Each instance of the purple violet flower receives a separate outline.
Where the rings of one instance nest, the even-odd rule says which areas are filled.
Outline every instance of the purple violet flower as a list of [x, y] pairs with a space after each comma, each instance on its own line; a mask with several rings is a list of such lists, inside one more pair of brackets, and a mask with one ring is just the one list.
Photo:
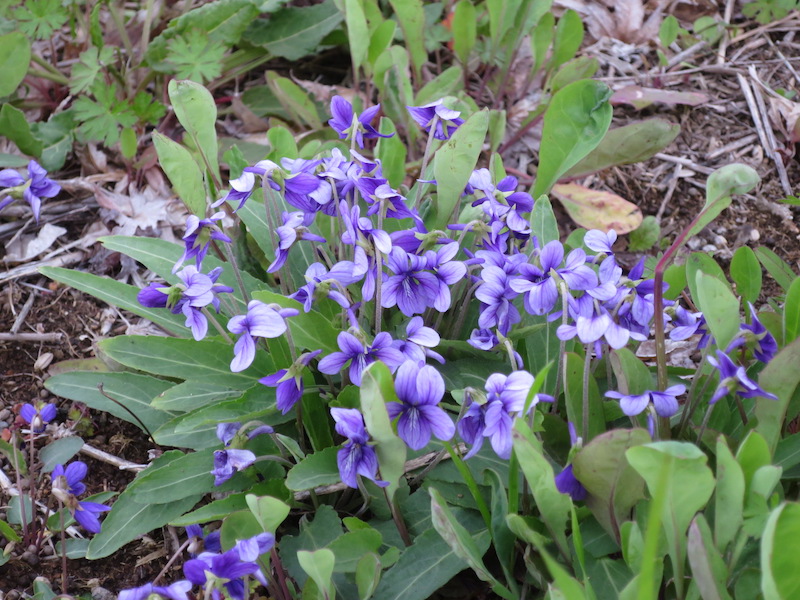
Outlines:
[[352, 261], [339, 261], [329, 270], [320, 263], [313, 263], [306, 269], [305, 276], [307, 283], [289, 297], [303, 304], [305, 312], [309, 312], [312, 308], [314, 301], [322, 299], [329, 298], [345, 309], [349, 308], [351, 304], [348, 299], [346, 286], [356, 282], [359, 278], [354, 275], [357, 266]]
[[408, 208], [406, 198], [391, 187], [386, 179], [375, 177], [361, 177], [356, 180], [356, 186], [365, 202], [369, 205], [367, 215], [377, 214], [381, 210], [385, 210], [385, 217], [398, 219], [409, 218], [421, 223], [421, 219], [416, 211]]
[[[285, 174], [277, 164], [269, 160], [263, 160], [250, 167], [246, 167], [239, 178], [230, 181], [231, 191], [224, 197], [211, 205], [212, 209], [227, 201], [238, 201], [239, 205], [234, 212], [241, 209], [254, 190], [255, 184], [255, 174], [266, 178], [267, 183], [274, 191], [283, 192], [287, 203], [298, 208], [304, 212], [312, 214], [319, 209], [319, 204], [311, 198], [310, 194], [314, 193], [324, 183], [311, 173], [300, 171], [296, 173]], [[281, 174], [277, 177], [282, 183], [276, 181], [275, 171]]]
[[643, 412], [652, 401], [656, 412], [660, 417], [669, 418], [678, 412], [679, 405], [676, 397], [686, 392], [686, 387], [682, 384], [678, 384], [670, 387], [663, 391], [646, 391], [641, 394], [635, 394], [625, 395], [616, 391], [609, 391], [605, 393], [606, 397], [620, 399], [620, 406], [624, 414], [630, 416], [634, 416]]
[[483, 303], [478, 323], [480, 329], [489, 329], [496, 326], [502, 335], [507, 335], [513, 325], [521, 321], [521, 315], [512, 302], [518, 294], [510, 285], [512, 280], [503, 268], [491, 265], [483, 268], [481, 272], [482, 283], [475, 291], [475, 297]]
[[299, 211], [290, 213], [284, 212], [282, 216], [283, 224], [277, 227], [277, 232], [279, 240], [278, 246], [275, 250], [276, 257], [272, 264], [267, 268], [267, 273], [272, 273], [280, 269], [286, 262], [290, 248], [298, 241], [302, 240], [323, 243], [327, 242], [324, 238], [309, 231], [305, 223], [305, 217], [304, 213]]
[[738, 333], [731, 342], [726, 350], [726, 354], [730, 355], [734, 349], [743, 346], [752, 347], [755, 358], [764, 363], [768, 363], [778, 351], [778, 346], [776, 340], [760, 321], [752, 304], [748, 303], [751, 319], [751, 324], [742, 324]]
[[342, 236], [343, 242], [354, 247], [354, 268], [353, 275], [357, 280], [364, 277], [364, 283], [362, 289], [362, 301], [371, 301], [375, 294], [378, 264], [377, 254], [388, 255], [392, 249], [392, 241], [388, 233], [380, 229], [373, 227], [372, 223], [368, 217], [360, 217], [360, 207], [356, 204], [349, 213], [346, 209], [346, 204], [342, 201], [342, 216], [346, 229]]
[[39, 433], [44, 431], [46, 425], [56, 417], [57, 411], [55, 404], [49, 403], [45, 404], [37, 402], [36, 406], [29, 403], [25, 403], [20, 410], [20, 416], [31, 426], [31, 430], [35, 433]]
[[744, 367], [735, 364], [724, 351], [716, 350], [717, 358], [709, 356], [707, 361], [719, 371], [720, 382], [709, 402], [713, 404], [730, 393], [735, 393], [744, 398], [761, 397], [778, 401], [777, 396], [764, 390], [755, 382], [748, 377]]
[[335, 96], [331, 99], [330, 110], [333, 117], [327, 122], [339, 135], [340, 139], [345, 140], [354, 138], [360, 149], [364, 147], [363, 140], [380, 137], [387, 138], [395, 134], [381, 134], [369, 124], [381, 109], [379, 104], [364, 110], [360, 116], [355, 115], [352, 104], [341, 96]]
[[400, 247], [393, 247], [387, 258], [387, 264], [394, 275], [387, 277], [382, 286], [381, 307], [390, 308], [396, 305], [404, 315], [409, 316], [422, 313], [429, 307], [434, 307], [440, 292], [440, 281], [436, 276], [426, 270], [428, 266], [428, 261], [425, 257], [409, 254]]
[[186, 223], [186, 232], [183, 238], [185, 246], [185, 252], [172, 269], [173, 274], [188, 260], [194, 258], [197, 269], [201, 269], [201, 264], [207, 253], [211, 243], [214, 240], [226, 243], [231, 243], [231, 239], [216, 227], [216, 222], [224, 219], [225, 213], [221, 211], [216, 213], [207, 219], [201, 219], [193, 214], [188, 217]]
[[369, 435], [366, 430], [361, 413], [357, 409], [330, 408], [331, 415], [334, 419], [336, 432], [349, 439], [344, 446], [337, 452], [337, 462], [342, 482], [352, 488], [358, 488], [357, 474], [371, 480], [381, 487], [389, 486], [389, 482], [376, 479], [378, 467], [378, 461], [374, 448], [368, 445]]
[[[244, 577], [252, 574], [262, 585], [266, 585], [266, 579], [256, 561], [260, 555], [269, 551], [274, 544], [274, 535], [267, 533], [263, 533], [250, 540], [238, 541], [232, 549], [220, 554], [208, 552], [202, 552], [197, 558], [184, 562], [184, 574], [188, 580], [197, 585], [206, 586], [209, 579], [216, 580], [224, 586], [228, 596], [236, 600], [244, 600], [246, 596]], [[224, 596], [220, 590], [215, 586], [210, 588], [212, 600], [221, 600]]]
[[576, 501], [583, 501], [587, 496], [588, 492], [573, 474], [573, 464], [568, 464], [559, 474], [555, 476], [556, 489], [563, 494], [568, 494]]
[[191, 556], [195, 557], [203, 552], [221, 552], [221, 532], [217, 530], [204, 535], [203, 530], [199, 524], [190, 525], [185, 528], [187, 536], [191, 542], [187, 548]]
[[214, 486], [219, 486], [231, 478], [235, 472], [244, 470], [255, 462], [256, 458], [255, 454], [251, 450], [227, 448], [227, 449], [214, 451], [214, 468], [210, 473], [215, 476]]
[[187, 580], [180, 580], [167, 586], [155, 586], [151, 582], [139, 587], [119, 591], [118, 600], [148, 600], [154, 595], [159, 596], [164, 599], [173, 600], [189, 600], [188, 594], [194, 584]]
[[239, 315], [231, 318], [227, 326], [230, 332], [241, 335], [234, 347], [234, 356], [230, 367], [232, 372], [239, 372], [249, 367], [255, 358], [255, 337], [277, 338], [286, 332], [288, 326], [286, 322], [286, 318], [300, 314], [296, 309], [282, 308], [276, 305], [268, 305], [257, 300], [251, 300], [248, 305], [247, 315]]
[[427, 268], [431, 270], [437, 279], [438, 289], [434, 298], [433, 308], [441, 313], [447, 311], [451, 305], [451, 299], [450, 286], [465, 278], [467, 271], [465, 263], [453, 260], [459, 249], [459, 244], [452, 242], [441, 245], [437, 251], [427, 251], [424, 255], [427, 261]]
[[51, 474], [52, 485], [51, 489], [54, 496], [67, 507], [75, 519], [83, 528], [92, 533], [98, 533], [102, 530], [98, 515], [103, 512], [111, 510], [110, 506], [88, 501], [78, 501], [77, 496], [85, 492], [86, 488], [82, 482], [88, 471], [87, 465], [81, 461], [76, 461], [65, 467], [60, 464], [56, 465]]
[[435, 128], [433, 134], [435, 139], [446, 140], [450, 138], [460, 125], [464, 124], [464, 120], [460, 118], [460, 112], [458, 111], [446, 108], [443, 104], [443, 98], [432, 103], [418, 107], [408, 106], [406, 107], [412, 117], [422, 128], [426, 133], [430, 134], [434, 118], [436, 118]]
[[361, 384], [361, 377], [364, 369], [370, 364], [379, 360], [383, 362], [394, 372], [404, 361], [404, 357], [402, 353], [392, 346], [392, 337], [386, 332], [381, 332], [375, 338], [372, 344], [368, 346], [365, 342], [348, 332], [340, 332], [336, 340], [341, 351], [332, 353], [320, 360], [318, 367], [320, 372], [332, 375], [338, 374], [348, 362], [350, 362], [349, 373], [350, 381], [357, 386]]
[[273, 374], [263, 378], [259, 379], [259, 382], [270, 387], [276, 387], [276, 406], [283, 414], [287, 414], [301, 398], [304, 392], [303, 373], [306, 367], [310, 364], [311, 360], [320, 354], [323, 350], [314, 350], [316, 351], [302, 354], [292, 366], [288, 369], [282, 369]]
[[[522, 411], [529, 392], [534, 382], [534, 376], [525, 371], [514, 371], [510, 375], [496, 374], [490, 375], [486, 383], [487, 401], [486, 405], [484, 436], [489, 437], [493, 448], [499, 457], [506, 459], [510, 458], [512, 444], [511, 433], [513, 426], [513, 419]], [[535, 398], [531, 406], [536, 404]]]
[[400, 402], [388, 402], [387, 407], [390, 419], [400, 416], [397, 423], [398, 435], [412, 450], [419, 450], [428, 444], [432, 435], [443, 441], [451, 439], [455, 432], [455, 426], [445, 411], [438, 406], [445, 392], [444, 380], [435, 368], [428, 366], [421, 366], [415, 361], [407, 361], [399, 367], [395, 379], [395, 388]]
[[61, 186], [47, 177], [47, 171], [32, 159], [28, 165], [28, 179], [23, 178], [17, 171], [10, 169], [0, 170], [0, 188], [6, 188], [3, 193], [8, 194], [0, 200], [0, 212], [15, 199], [23, 198], [29, 205], [38, 224], [42, 199], [55, 197], [61, 191]]
[[415, 316], [409, 322], [406, 327], [406, 340], [396, 340], [392, 343], [393, 347], [399, 350], [404, 356], [406, 360], [411, 360], [423, 365], [428, 357], [432, 358], [443, 365], [445, 361], [442, 356], [431, 349], [439, 345], [440, 341], [440, 336], [434, 329], [424, 326], [424, 322], [421, 316]]

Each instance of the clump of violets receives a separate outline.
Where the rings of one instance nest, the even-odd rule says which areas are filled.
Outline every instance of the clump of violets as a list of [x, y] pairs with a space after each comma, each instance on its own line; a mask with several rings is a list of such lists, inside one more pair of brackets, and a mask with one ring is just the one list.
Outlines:
[[109, 506], [89, 501], [79, 501], [77, 497], [86, 491], [86, 487], [82, 482], [88, 471], [87, 465], [81, 461], [76, 461], [69, 464], [66, 468], [60, 464], [56, 465], [51, 474], [52, 484], [51, 488], [53, 496], [67, 508], [76, 520], [83, 528], [92, 533], [100, 533], [101, 525], [98, 517], [100, 513], [112, 510]]
[[37, 402], [36, 405], [29, 403], [25, 403], [20, 410], [20, 415], [31, 427], [31, 432], [38, 433], [44, 431], [46, 425], [56, 417], [57, 411], [55, 404]]
[[348, 440], [337, 454], [337, 462], [342, 482], [352, 488], [358, 488], [357, 476], [360, 475], [371, 480], [381, 487], [389, 486], [389, 482], [377, 479], [378, 461], [374, 448], [368, 445], [369, 437], [361, 414], [357, 409], [331, 408], [330, 412], [335, 422], [335, 430]]
[[37, 223], [39, 219], [42, 200], [55, 197], [61, 191], [61, 186], [47, 177], [47, 171], [32, 159], [28, 165], [27, 178], [19, 174], [16, 170], [10, 169], [0, 170], [0, 187], [6, 189], [0, 190], [0, 211], [17, 199], [24, 199], [29, 205]]

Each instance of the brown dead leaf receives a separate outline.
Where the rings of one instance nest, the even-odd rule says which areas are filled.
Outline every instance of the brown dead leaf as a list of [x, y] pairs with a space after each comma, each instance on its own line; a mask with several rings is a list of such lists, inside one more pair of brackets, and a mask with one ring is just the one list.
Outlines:
[[[188, 214], [184, 206], [179, 202], [156, 192], [152, 187], [147, 187], [139, 193], [134, 184], [129, 184], [129, 194], [106, 190], [98, 186], [95, 191], [96, 199], [101, 207], [110, 211], [109, 219], [117, 224], [111, 230], [113, 234], [126, 235], [135, 235], [139, 232], [157, 233], [163, 239], [170, 241], [176, 240], [172, 227], [182, 227], [185, 223], [185, 219]], [[167, 226], [161, 227], [162, 223]]]
[[657, 36], [661, 23], [663, 10], [667, 0], [655, 0], [647, 3], [640, 0], [604, 0], [600, 2], [593, 0], [556, 0], [553, 5], [574, 10], [579, 13], [590, 35], [596, 40], [606, 37], [637, 45], [650, 44]]
[[6, 254], [3, 260], [7, 263], [24, 263], [33, 259], [47, 251], [55, 242], [59, 237], [68, 232], [65, 228], [46, 223], [35, 234], [16, 236], [6, 247]]
[[604, 231], [613, 229], [619, 234], [625, 234], [639, 227], [643, 219], [641, 211], [637, 206], [617, 195], [609, 192], [593, 190], [577, 184], [567, 183], [553, 186], [552, 195], [559, 199], [571, 217], [578, 225], [587, 229], [598, 229]]

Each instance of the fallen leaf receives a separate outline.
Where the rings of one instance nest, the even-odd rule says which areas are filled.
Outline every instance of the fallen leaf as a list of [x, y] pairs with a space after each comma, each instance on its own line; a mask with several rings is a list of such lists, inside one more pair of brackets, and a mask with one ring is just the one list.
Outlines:
[[642, 109], [649, 106], [654, 103], [661, 103], [673, 105], [678, 104], [693, 106], [705, 103], [709, 101], [709, 97], [705, 94], [697, 92], [684, 92], [634, 86], [627, 86], [614, 92], [610, 100], [611, 105], [628, 104], [633, 106], [637, 109]]
[[13, 240], [7, 245], [6, 249], [7, 253], [3, 260], [9, 263], [24, 263], [38, 256], [48, 250], [53, 244], [57, 238], [67, 233], [67, 229], [47, 223], [41, 227], [35, 235], [23, 235]]
[[587, 229], [598, 229], [603, 231], [614, 230], [619, 234], [625, 234], [639, 227], [643, 219], [641, 211], [637, 206], [613, 193], [593, 190], [577, 184], [569, 183], [553, 185], [552, 194], [560, 201], [571, 217], [578, 225]]

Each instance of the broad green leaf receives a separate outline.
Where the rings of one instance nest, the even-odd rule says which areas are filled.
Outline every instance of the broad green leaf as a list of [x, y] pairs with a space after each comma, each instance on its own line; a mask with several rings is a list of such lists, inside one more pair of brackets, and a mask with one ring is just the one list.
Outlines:
[[457, 66], [453, 66], [448, 68], [426, 84], [416, 95], [415, 100], [415, 105], [421, 106], [432, 102], [446, 96], [450, 96], [456, 93], [462, 85], [463, 77], [463, 71], [461, 67]]
[[314, 582], [319, 590], [323, 593], [325, 600], [333, 599], [335, 593], [331, 579], [334, 571], [335, 559], [334, 553], [328, 549], [322, 549], [311, 552], [303, 550], [297, 553], [297, 557], [300, 565]]
[[337, 8], [334, 0], [327, 0], [322, 3], [309, 6], [284, 8], [276, 12], [267, 20], [261, 20], [254, 22], [245, 33], [244, 38], [253, 45], [263, 47], [272, 54], [291, 60], [297, 60], [307, 55], [315, 53], [323, 39], [342, 22], [344, 15]]
[[[663, 494], [663, 506], [660, 510], [660, 519], [667, 542], [678, 595], [682, 596], [684, 584], [683, 579], [687, 545], [686, 534], [689, 524], [697, 511], [702, 509], [708, 501], [714, 489], [714, 478], [706, 463], [708, 458], [696, 445], [685, 442], [665, 441], [627, 449], [626, 456], [629, 463], [646, 481], [650, 494], [655, 498], [659, 493]], [[666, 485], [661, 489], [661, 483], [665, 481]]]
[[730, 275], [736, 285], [736, 291], [746, 302], [755, 303], [757, 300], [761, 291], [762, 283], [762, 270], [754, 251], [748, 246], [741, 246], [733, 255], [730, 266]]
[[664, 149], [676, 138], [680, 131], [680, 126], [660, 118], [653, 118], [616, 128], [609, 129], [596, 148], [566, 172], [566, 176], [580, 176], [603, 170], [612, 166], [640, 162], [649, 159], [656, 153]]
[[553, 93], [574, 82], [585, 79], [589, 79], [593, 77], [599, 68], [599, 61], [594, 57], [583, 56], [572, 59], [560, 66], [550, 79], [549, 84]]
[[169, 97], [174, 111], [180, 123], [194, 141], [196, 147], [204, 158], [205, 164], [214, 178], [219, 179], [218, 148], [216, 132], [216, 123], [217, 111], [215, 102], [210, 92], [203, 86], [193, 81], [172, 79], [169, 83], [168, 88]]
[[309, 94], [288, 78], [278, 76], [270, 70], [267, 74], [267, 82], [280, 103], [298, 124], [308, 126], [315, 129], [320, 129], [322, 124], [315, 105]]
[[624, 453], [630, 448], [648, 443], [651, 439], [646, 430], [639, 429], [631, 430], [613, 430], [597, 436], [575, 455], [572, 463], [575, 476], [587, 490], [590, 495], [587, 500], [587, 504], [598, 521], [613, 538], [620, 540], [620, 525], [630, 519], [632, 509], [638, 501], [644, 497], [644, 481], [629, 464]]
[[196, 450], [201, 450], [219, 446], [219, 440], [216, 435], [216, 423], [209, 424], [197, 427], [189, 431], [178, 432], [175, 427], [181, 423], [182, 417], [178, 417], [166, 423], [153, 432], [154, 437], [156, 442], [161, 445], [182, 448], [188, 448]]
[[787, 341], [793, 341], [800, 333], [800, 277], [794, 280], [787, 292], [784, 307], [784, 339]]
[[655, 246], [661, 238], [661, 229], [658, 220], [652, 215], [646, 215], [638, 228], [630, 232], [629, 237], [628, 249], [632, 252], [646, 252]]
[[569, 555], [565, 532], [571, 509], [572, 502], [569, 496], [559, 492], [555, 485], [554, 474], [552, 466], [544, 456], [541, 442], [536, 439], [522, 419], [517, 419], [513, 431], [513, 448], [529, 486], [538, 510], [554, 541], [564, 555]]
[[501, 40], [509, 29], [511, 28], [515, 20], [519, 18], [520, 0], [487, 0], [486, 5], [489, 15], [489, 30], [492, 46], [495, 51], [499, 48]]
[[214, 501], [171, 521], [169, 524], [175, 527], [185, 527], [189, 525], [214, 521], [221, 520], [231, 513], [242, 510], [247, 508], [247, 503], [245, 497], [245, 493], [231, 495], [227, 497]]
[[10, 96], [17, 88], [27, 74], [31, 58], [31, 44], [26, 35], [18, 31], [14, 31], [0, 37], [0, 72], [4, 73], [0, 81], [0, 97]]
[[491, 486], [492, 493], [491, 506], [491, 534], [494, 547], [508, 581], [511, 573], [508, 569], [513, 564], [514, 550], [514, 535], [509, 529], [505, 518], [509, 511], [507, 492], [503, 478], [494, 469], [486, 469], [484, 473], [484, 482], [488, 481]]
[[297, 491], [307, 490], [322, 486], [335, 484], [341, 481], [337, 463], [337, 457], [338, 447], [330, 447], [309, 455], [289, 470], [286, 477], [286, 485], [290, 490]]
[[405, 444], [394, 432], [386, 406], [386, 402], [397, 401], [393, 379], [388, 367], [382, 362], [374, 362], [363, 371], [360, 392], [360, 402], [366, 428], [376, 443], [375, 448], [378, 458], [381, 479], [389, 482], [389, 486], [385, 489], [390, 500], [392, 500], [404, 471], [407, 448]]
[[421, 68], [428, 58], [424, 43], [425, 18], [422, 0], [390, 0], [390, 4], [402, 28], [405, 40], [405, 45], [411, 58], [415, 73], [419, 77], [421, 73]]
[[632, 351], [627, 348], [623, 348], [616, 350], [612, 350], [609, 356], [609, 359], [618, 383], [618, 390], [624, 394], [640, 394], [648, 390], [653, 389], [653, 380], [650, 372], [644, 362], [635, 355]]
[[549, 192], [552, 187], [563, 174], [582, 159], [598, 145], [606, 133], [611, 121], [612, 110], [608, 100], [612, 91], [604, 84], [589, 79], [573, 83], [563, 88], [553, 96], [544, 116], [539, 164], [535, 183], [531, 193], [536, 198]]
[[760, 178], [753, 168], [739, 163], [732, 163], [717, 170], [708, 177], [706, 189], [706, 202], [700, 213], [693, 222], [684, 239], [688, 239], [697, 234], [724, 210], [731, 202], [731, 195], [736, 194], [746, 194], [759, 183]]
[[434, 229], [444, 230], [456, 215], [455, 211], [464, 189], [475, 166], [481, 151], [488, 127], [489, 115], [487, 111], [480, 111], [469, 117], [435, 154], [434, 165], [434, 174], [437, 182], [436, 219], [433, 225]]
[[153, 135], [153, 140], [158, 156], [160, 165], [168, 177], [177, 195], [184, 203], [191, 213], [201, 218], [205, 218], [206, 208], [206, 196], [201, 168], [197, 164], [191, 152], [182, 145], [155, 131]]
[[[139, 504], [129, 487], [116, 500], [111, 510], [104, 519], [101, 532], [92, 538], [87, 553], [87, 558], [93, 560], [111, 555], [117, 550], [141, 535], [161, 527], [191, 509], [202, 498], [201, 494], [185, 497], [170, 503], [157, 504], [153, 503]], [[164, 454], [151, 464], [147, 469], [155, 469], [175, 460], [182, 454], [176, 450]]]
[[390, 119], [381, 116], [379, 132], [383, 134], [394, 134], [389, 138], [379, 138], [375, 152], [376, 158], [381, 160], [383, 176], [387, 179], [392, 187], [397, 188], [402, 184], [405, 178], [405, 166], [407, 151], [407, 147], [396, 133], [396, 128]]
[[228, 386], [210, 381], [187, 381], [175, 385], [152, 398], [151, 406], [160, 410], [167, 411], [187, 412], [198, 409], [211, 404], [235, 397], [241, 397], [242, 393], [241, 389], [232, 389]]
[[230, 361], [233, 357], [233, 349], [229, 344], [213, 341], [200, 341], [148, 336], [136, 336], [130, 335], [103, 340], [98, 344], [101, 350], [113, 359], [129, 367], [159, 375], [185, 380], [208, 380], [229, 385], [233, 388], [245, 389], [251, 387], [254, 381], [264, 374], [274, 372], [274, 366], [271, 360], [265, 353], [257, 352], [253, 365], [244, 371], [237, 373], [230, 372]]
[[[55, 395], [87, 404], [90, 408], [106, 412], [135, 425], [141, 427], [131, 413], [135, 414], [142, 422], [152, 432], [174, 417], [176, 413], [155, 409], [150, 406], [151, 400], [174, 385], [173, 383], [145, 375], [126, 372], [88, 372], [74, 371], [59, 374], [49, 378], [45, 383], [45, 387]], [[98, 384], [103, 384], [104, 392], [130, 410], [129, 412], [99, 392]]]
[[761, 543], [761, 567], [762, 573], [761, 590], [765, 598], [772, 600], [789, 600], [797, 597], [800, 593], [800, 571], [797, 567], [796, 553], [789, 549], [794, 548], [800, 533], [800, 504], [794, 503], [783, 503], [771, 513], [766, 525]]
[[531, 70], [531, 75], [536, 75], [544, 64], [545, 58], [547, 57], [554, 35], [555, 18], [552, 12], [547, 12], [541, 17], [536, 25], [531, 32], [530, 47], [534, 63]]
[[453, 44], [453, 49], [460, 62], [465, 66], [476, 43], [476, 28], [477, 20], [476, 11], [471, 0], [460, 0], [456, 5], [452, 22]]
[[292, 133], [287, 128], [280, 126], [272, 126], [267, 132], [267, 138], [270, 144], [271, 151], [270, 158], [279, 163], [281, 158], [288, 158], [292, 159], [297, 158], [298, 154], [297, 144]]
[[373, 73], [376, 62], [381, 55], [390, 47], [394, 39], [397, 23], [393, 20], [385, 20], [372, 32], [368, 52], [368, 60], [367, 64], [369, 67], [368, 72]]
[[224, 550], [228, 550], [234, 546], [237, 540], [249, 539], [263, 532], [262, 528], [258, 521], [249, 510], [241, 510], [228, 515], [224, 520], [220, 532], [220, 539], [221, 545]]
[[259, 497], [254, 494], [246, 494], [246, 501], [247, 505], [265, 532], [275, 533], [279, 525], [283, 522], [290, 512], [289, 506], [274, 497], [268, 496]]
[[[398, 562], [384, 573], [380, 583], [373, 596], [382, 600], [425, 600], [467, 566], [463, 559], [457, 556], [437, 532], [432, 527], [417, 537], [412, 545], [404, 550]], [[473, 536], [480, 553], [485, 552], [489, 544], [489, 534], [485, 531]]]
[[773, 279], [782, 287], [784, 291], [788, 291], [792, 283], [797, 276], [790, 266], [773, 251], [766, 247], [758, 247], [755, 251], [756, 256]]
[[697, 273], [701, 272], [716, 279], [725, 286], [732, 292], [730, 285], [725, 276], [724, 272], [715, 259], [705, 252], [692, 252], [685, 261], [686, 279], [691, 296], [696, 304], [698, 299]]
[[698, 271], [696, 275], [697, 294], [696, 301], [698, 307], [703, 313], [710, 331], [714, 338], [719, 348], [726, 348], [738, 331], [740, 325], [739, 302], [726, 285], [714, 277]]
[[588, 230], [595, 229], [606, 231], [613, 229], [620, 234], [626, 234], [636, 229], [641, 225], [643, 218], [641, 211], [636, 205], [611, 192], [594, 190], [574, 183], [553, 184], [551, 192], [562, 204], [573, 220], [580, 226]]
[[778, 401], [765, 398], [757, 398], [755, 412], [757, 419], [755, 430], [765, 437], [771, 452], [775, 449], [780, 439], [785, 417], [789, 403], [800, 381], [800, 371], [797, 367], [800, 363], [800, 337], [782, 349], [769, 363], [760, 374], [759, 381], [763, 389], [778, 396]]
[[[301, 519], [299, 525], [299, 533], [295, 535], [286, 535], [282, 537], [279, 546], [280, 555], [284, 565], [289, 573], [300, 586], [304, 584], [307, 578], [306, 572], [300, 567], [297, 557], [298, 551], [303, 550], [311, 551], [324, 548], [342, 535], [343, 531], [341, 521], [332, 507], [322, 503], [317, 510]], [[309, 522], [310, 517], [314, 518]]]
[[687, 549], [693, 580], [697, 585], [703, 600], [731, 600], [726, 588], [726, 582], [728, 575], [728, 570], [724, 561], [714, 544], [709, 526], [703, 514], [699, 513], [693, 520], [689, 528]]
[[540, 245], [544, 245], [551, 241], [560, 239], [557, 221], [550, 201], [547, 195], [542, 195], [535, 201], [533, 209], [531, 213], [531, 222], [532, 234], [535, 235]]
[[187, 338], [191, 336], [191, 331], [185, 325], [185, 317], [181, 315], [175, 315], [166, 309], [144, 307], [137, 300], [139, 288], [108, 278], [95, 275], [90, 273], [57, 267], [42, 267], [38, 270], [45, 276], [91, 295], [123, 310], [127, 310], [147, 319], [179, 337]]
[[741, 467], [731, 452], [723, 436], [719, 436], [716, 446], [716, 462], [715, 517], [714, 528], [716, 547], [722, 551], [734, 540], [743, 522], [743, 512], [745, 492], [745, 478]]
[[356, 70], [360, 69], [366, 59], [370, 41], [369, 31], [366, 16], [364, 11], [363, 0], [345, 0], [345, 19], [347, 27], [348, 39], [351, 57], [353, 65]]
[[0, 110], [0, 135], [4, 136], [15, 143], [21, 152], [28, 155], [36, 157], [40, 156], [44, 145], [31, 134], [31, 127], [23, 112], [10, 104], [4, 104]]
[[355, 572], [355, 578], [358, 589], [359, 596], [359, 600], [368, 600], [374, 592], [380, 580], [382, 569], [380, 557], [373, 553], [369, 553], [363, 555], [358, 561]]
[[80, 451], [84, 444], [84, 440], [76, 436], [72, 436], [59, 439], [52, 442], [39, 450], [38, 457], [42, 464], [42, 472], [47, 473], [51, 472], [57, 464], [67, 465], [65, 464]]
[[377, 553], [382, 543], [382, 535], [375, 529], [367, 526], [367, 528], [348, 532], [339, 537], [327, 546], [334, 553], [336, 560], [334, 572], [356, 572], [359, 561], [366, 554]]

